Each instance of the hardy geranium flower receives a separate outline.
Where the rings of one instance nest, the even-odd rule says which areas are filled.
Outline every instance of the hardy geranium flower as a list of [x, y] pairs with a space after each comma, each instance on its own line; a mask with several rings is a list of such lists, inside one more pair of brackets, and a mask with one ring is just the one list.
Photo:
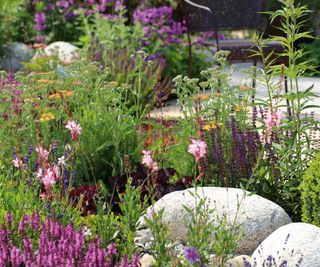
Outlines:
[[192, 247], [193, 248], [187, 248], [189, 247], [185, 248], [185, 256], [188, 261], [192, 264], [194, 264], [199, 261], [199, 254], [196, 248]]
[[199, 159], [205, 156], [207, 151], [207, 145], [205, 141], [192, 139], [191, 140], [192, 143], [189, 145], [188, 152], [194, 156], [197, 162]]
[[154, 171], [158, 171], [158, 167], [157, 162], [154, 161], [151, 155], [151, 151], [142, 150], [144, 151], [142, 151], [143, 155], [142, 160], [142, 164], [146, 166], [151, 170]]
[[73, 120], [69, 120], [66, 125], [65, 128], [70, 130], [71, 134], [73, 140], [79, 141], [80, 140], [79, 136], [81, 133], [82, 129], [80, 125], [81, 124], [75, 124], [77, 123]]

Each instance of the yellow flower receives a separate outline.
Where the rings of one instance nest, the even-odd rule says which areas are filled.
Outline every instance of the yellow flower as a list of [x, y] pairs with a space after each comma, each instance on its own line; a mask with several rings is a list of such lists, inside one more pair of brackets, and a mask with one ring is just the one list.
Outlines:
[[247, 85], [241, 85], [239, 89], [241, 90], [239, 91], [249, 91], [254, 90], [254, 88], [246, 86]]
[[199, 95], [194, 95], [193, 98], [194, 100], [203, 101], [211, 99], [210, 98], [208, 95], [204, 94], [197, 94]]
[[27, 102], [31, 102], [35, 101], [35, 98], [25, 98], [24, 100], [25, 104]]
[[61, 99], [61, 94], [57, 93], [55, 93], [50, 95], [49, 94], [48, 99], [52, 100], [50, 99]]
[[204, 88], [208, 87], [208, 82], [201, 82], [199, 83], [200, 87]]
[[41, 116], [39, 120], [42, 122], [53, 120], [55, 117], [53, 113], [52, 112], [48, 112], [48, 113], [41, 114]]
[[211, 122], [207, 124], [203, 127], [204, 130], [209, 131], [213, 129], [216, 129], [219, 124], [215, 123], [216, 122]]
[[52, 71], [48, 72], [31, 72], [30, 75], [50, 75], [55, 73]]
[[50, 99], [59, 99], [73, 96], [74, 95], [74, 91], [68, 90], [62, 90], [60, 91], [59, 91], [56, 93], [50, 95], [49, 94], [48, 99], [52, 100]]
[[61, 93], [62, 93], [63, 97], [70, 97], [74, 95], [74, 91], [70, 90], [62, 90], [58, 92]]
[[235, 109], [235, 112], [240, 112], [242, 110], [241, 106], [237, 106]]
[[55, 82], [55, 81], [44, 79], [40, 80], [35, 81], [39, 84], [54, 84]]
[[106, 85], [107, 89], [113, 89], [117, 87], [119, 85], [117, 81], [112, 81], [110, 82]]

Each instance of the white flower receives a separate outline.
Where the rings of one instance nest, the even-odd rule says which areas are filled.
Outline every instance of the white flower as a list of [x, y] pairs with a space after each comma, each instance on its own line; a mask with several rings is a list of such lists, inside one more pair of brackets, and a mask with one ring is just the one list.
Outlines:
[[84, 226], [82, 230], [85, 237], [91, 236], [92, 234], [92, 233], [91, 229], [85, 226]]
[[58, 159], [58, 165], [61, 166], [65, 166], [66, 164], [66, 158], [67, 157], [63, 156], [59, 158]]

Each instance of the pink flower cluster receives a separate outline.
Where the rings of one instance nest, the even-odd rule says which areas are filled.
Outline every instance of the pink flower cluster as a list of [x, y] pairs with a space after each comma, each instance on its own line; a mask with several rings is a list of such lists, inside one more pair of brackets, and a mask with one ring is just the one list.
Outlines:
[[144, 151], [142, 151], [143, 155], [142, 160], [142, 164], [146, 166], [151, 170], [154, 171], [158, 171], [158, 167], [157, 162], [154, 161], [151, 154], [151, 151], [142, 150]]
[[73, 120], [69, 120], [66, 125], [65, 128], [70, 130], [71, 136], [73, 140], [78, 141], [80, 140], [79, 135], [81, 134], [82, 128], [80, 125], [81, 124], [75, 124], [77, 123]]
[[23, 166], [23, 163], [21, 159], [19, 159], [16, 155], [12, 161], [13, 166], [17, 168], [21, 168], [19, 167]]
[[205, 156], [207, 151], [207, 146], [206, 142], [201, 140], [191, 139], [191, 142], [193, 142], [189, 145], [188, 152], [194, 156], [197, 162], [198, 161], [201, 160], [199, 159]]
[[42, 182], [44, 186], [46, 191], [48, 191], [49, 190], [51, 186], [55, 184], [58, 179], [59, 181], [61, 177], [60, 172], [60, 168], [59, 164], [51, 166], [48, 160], [50, 152], [41, 146], [37, 147], [36, 148], [36, 152], [38, 153], [38, 157], [37, 161], [40, 166], [37, 171], [36, 175]]
[[285, 118], [286, 117], [284, 113], [280, 110], [272, 111], [274, 110], [269, 109], [266, 116], [264, 120], [264, 122], [266, 126], [266, 140], [269, 144], [271, 136], [271, 135], [275, 128], [279, 128], [280, 124], [281, 124], [281, 120]]

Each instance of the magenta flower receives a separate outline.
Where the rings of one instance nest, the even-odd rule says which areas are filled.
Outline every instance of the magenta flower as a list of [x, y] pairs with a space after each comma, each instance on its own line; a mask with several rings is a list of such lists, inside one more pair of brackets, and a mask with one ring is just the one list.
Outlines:
[[80, 140], [79, 136], [81, 133], [82, 129], [80, 125], [81, 124], [75, 124], [77, 123], [73, 120], [69, 120], [66, 125], [65, 128], [70, 130], [71, 134], [73, 140], [79, 141]]
[[107, 254], [110, 255], [116, 255], [117, 253], [117, 251], [115, 243], [111, 242], [113, 243], [110, 243], [107, 247]]
[[188, 152], [194, 156], [197, 162], [199, 159], [205, 156], [207, 151], [207, 145], [205, 141], [192, 139], [191, 140], [192, 143], [189, 145]]

